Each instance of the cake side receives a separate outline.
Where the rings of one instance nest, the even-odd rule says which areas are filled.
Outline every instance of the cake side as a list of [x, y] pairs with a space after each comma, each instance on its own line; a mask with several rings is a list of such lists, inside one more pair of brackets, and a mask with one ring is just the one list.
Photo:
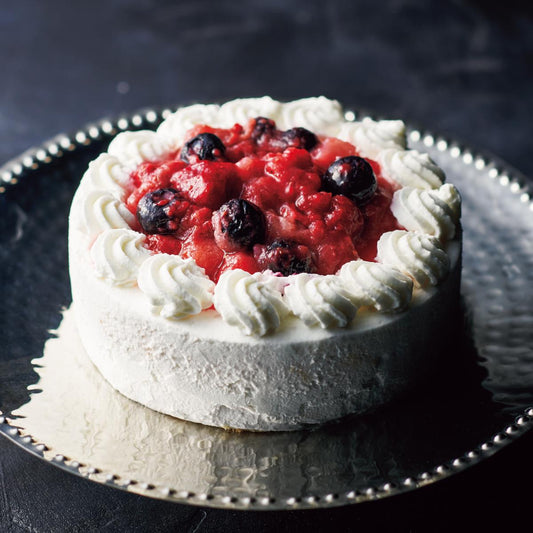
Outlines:
[[125, 396], [155, 410], [180, 418], [215, 426], [264, 431], [292, 430], [362, 412], [386, 402], [421, 382], [430, 375], [446, 356], [445, 338], [449, 333], [446, 326], [455, 322], [460, 280], [460, 243], [456, 241], [448, 245], [453, 268], [438, 289], [418, 295], [409, 309], [402, 313], [387, 315], [364, 311], [349, 327], [326, 330], [319, 328], [310, 329], [293, 316], [274, 336], [256, 337], [243, 335], [222, 321], [215, 311], [208, 311], [189, 320], [165, 321], [151, 313], [141, 294], [133, 288], [125, 289], [110, 288], [106, 283], [91, 276], [91, 266], [83, 252], [72, 247], [70, 269], [75, 310], [80, 336], [94, 363], [106, 379]]

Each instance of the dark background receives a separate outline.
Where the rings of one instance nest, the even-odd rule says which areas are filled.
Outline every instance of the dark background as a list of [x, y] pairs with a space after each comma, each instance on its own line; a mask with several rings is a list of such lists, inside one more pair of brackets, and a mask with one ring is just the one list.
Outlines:
[[[0, 165], [29, 148], [61, 132], [70, 133], [89, 122], [150, 106], [170, 106], [198, 101], [222, 101], [236, 97], [269, 95], [284, 100], [323, 94], [351, 106], [393, 118], [400, 118], [501, 157], [528, 176], [533, 176], [532, 143], [533, 91], [533, 13], [527, 2], [437, 1], [294, 1], [246, 2], [118, 0], [83, 2], [25, 0], [18, 2], [0, 1]], [[237, 512], [184, 506], [144, 498], [92, 483], [61, 471], [0, 438], [0, 532], [125, 531], [351, 531], [462, 531], [468, 526], [491, 531], [502, 525], [508, 530], [530, 517], [533, 436], [530, 432], [489, 459], [466, 471], [422, 490], [384, 500], [338, 509], [296, 512]]]

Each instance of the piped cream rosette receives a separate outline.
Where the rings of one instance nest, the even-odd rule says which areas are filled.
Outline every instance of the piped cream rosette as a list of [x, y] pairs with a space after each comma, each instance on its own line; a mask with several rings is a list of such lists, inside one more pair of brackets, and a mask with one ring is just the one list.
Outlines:
[[[444, 184], [445, 174], [427, 155], [407, 148], [405, 125], [400, 120], [375, 121], [367, 117], [360, 121], [346, 121], [341, 104], [323, 97], [308, 98], [286, 103], [264, 97], [234, 100], [221, 105], [194, 105], [182, 108], [167, 118], [156, 131], [123, 132], [111, 142], [108, 151], [91, 163], [83, 178], [75, 201], [80, 204], [78, 219], [71, 222], [89, 238], [95, 276], [117, 287], [139, 287], [154, 312], [167, 320], [184, 320], [214, 305], [222, 320], [247, 335], [259, 337], [273, 334], [289, 316], [300, 318], [309, 328], [346, 328], [356, 319], [359, 308], [368, 308], [380, 313], [400, 312], [408, 308], [414, 291], [436, 285], [448, 275], [450, 262], [446, 253], [446, 243], [456, 236], [461, 210], [461, 199], [454, 185]], [[299, 274], [283, 278], [268, 272], [252, 275], [240, 270], [225, 272], [216, 286], [193, 260], [153, 253], [146, 248], [144, 236], [134, 230], [136, 222], [124, 203], [125, 187], [130, 172], [144, 161], [162, 160], [182, 145], [188, 130], [197, 124], [208, 124], [214, 127], [229, 127], [259, 116], [272, 118], [282, 130], [298, 126], [320, 134], [334, 136], [354, 144], [361, 155], [379, 161], [384, 177], [394, 183], [396, 189], [390, 209], [404, 229], [386, 233], [379, 239], [376, 263], [358, 260], [345, 264], [336, 275], [326, 276]]]

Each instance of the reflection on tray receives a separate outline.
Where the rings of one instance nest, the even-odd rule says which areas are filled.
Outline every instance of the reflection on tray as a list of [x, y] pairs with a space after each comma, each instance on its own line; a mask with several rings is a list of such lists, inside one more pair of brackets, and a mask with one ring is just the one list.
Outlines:
[[14, 412], [14, 416], [23, 418], [24, 432], [47, 444], [48, 449], [45, 453], [50, 459], [59, 453], [83, 464], [95, 466], [103, 472], [111, 472], [126, 480], [147, 481], [196, 493], [265, 497], [310, 493], [339, 492], [339, 482], [348, 490], [357, 478], [368, 481], [379, 477], [380, 467], [377, 462], [375, 439], [368, 439], [370, 429], [360, 420], [356, 431], [353, 423], [331, 426], [314, 431], [259, 434], [246, 432], [232, 432], [183, 421], [152, 411], [122, 396], [104, 380], [86, 355], [77, 335], [72, 312], [67, 310], [56, 336], [47, 341], [43, 357], [33, 361], [40, 378], [28, 403]]
[[[308, 431], [276, 433], [231, 432], [183, 421], [152, 411], [122, 396], [107, 383], [90, 361], [79, 340], [72, 311], [67, 309], [55, 337], [48, 340], [42, 357], [33, 361], [40, 380], [31, 387], [30, 401], [12, 413], [23, 432], [46, 444], [45, 456], [50, 459], [59, 454], [98, 469], [101, 473], [93, 473], [85, 467], [85, 473], [101, 481], [110, 473], [125, 481], [133, 480], [200, 494], [263, 498], [277, 498], [346, 492], [362, 487], [374, 486], [384, 480], [398, 480], [431, 457], [432, 461], [449, 458], [454, 445], [420, 425], [420, 394], [397, 409], [387, 408], [371, 414]], [[471, 415], [462, 407], [460, 417], [454, 403], [435, 404], [435, 416], [440, 414], [443, 433]], [[401, 457], [412, 457], [404, 465]]]

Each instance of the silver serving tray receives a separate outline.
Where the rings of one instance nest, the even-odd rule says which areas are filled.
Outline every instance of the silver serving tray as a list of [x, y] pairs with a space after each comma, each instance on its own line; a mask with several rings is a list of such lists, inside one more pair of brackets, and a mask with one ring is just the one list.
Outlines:
[[348, 419], [309, 431], [264, 434], [229, 432], [182, 421], [151, 411], [125, 398], [111, 388], [91, 364], [81, 346], [71, 316], [66, 244], [68, 208], [75, 188], [89, 161], [121, 130], [154, 128], [171, 110], [151, 110], [92, 124], [71, 135], [62, 135], [21, 155], [0, 169], [0, 247], [2, 342], [0, 350], [0, 433], [32, 453], [72, 473], [125, 490], [175, 502], [213, 507], [248, 509], [301, 509], [355, 504], [418, 489], [482, 461], [531, 428], [533, 420], [533, 202], [524, 177], [493, 156], [476, 153], [456, 142], [416, 129], [409, 129], [409, 146], [430, 153], [463, 195], [464, 259], [462, 289], [465, 327], [457, 335], [457, 346], [444, 373], [406, 397], [365, 416]]

